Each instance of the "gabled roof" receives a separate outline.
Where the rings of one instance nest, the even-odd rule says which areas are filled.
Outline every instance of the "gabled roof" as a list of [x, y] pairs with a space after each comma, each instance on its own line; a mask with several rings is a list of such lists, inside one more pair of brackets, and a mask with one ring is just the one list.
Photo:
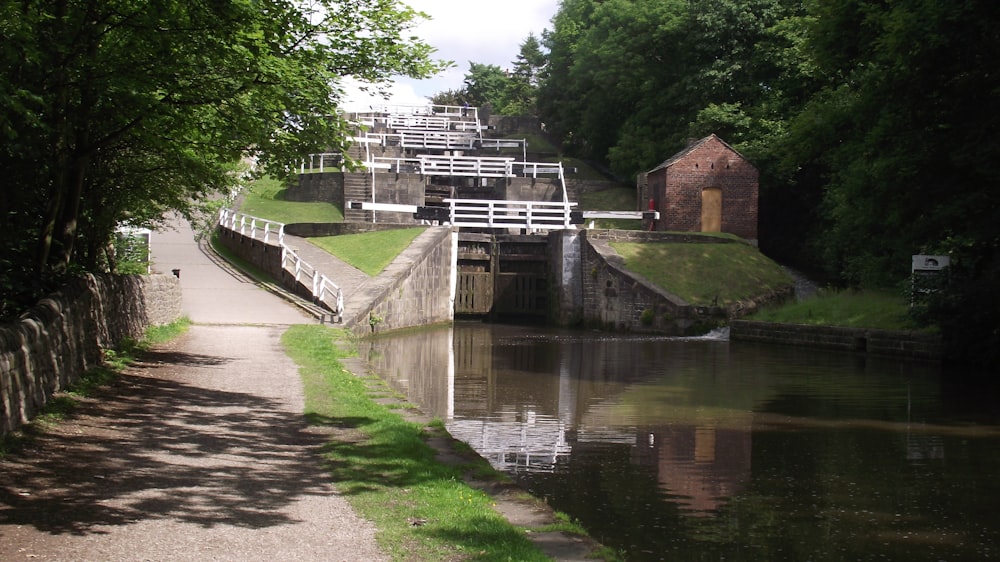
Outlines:
[[710, 140], [715, 139], [735, 154], [743, 158], [741, 154], [716, 135], [714, 133], [708, 136], [689, 144], [686, 148], [677, 153], [654, 168], [646, 173], [651, 173], [669, 167], [686, 156], [693, 151]]

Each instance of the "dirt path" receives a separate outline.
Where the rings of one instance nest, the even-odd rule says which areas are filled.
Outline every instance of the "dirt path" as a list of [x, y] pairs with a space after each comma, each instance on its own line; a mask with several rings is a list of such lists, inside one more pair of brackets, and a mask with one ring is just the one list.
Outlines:
[[[182, 338], [147, 355], [100, 398], [86, 401], [68, 421], [36, 440], [27, 449], [0, 462], [0, 560], [384, 560], [374, 541], [374, 526], [358, 517], [330, 483], [319, 456], [323, 436], [310, 434], [303, 416], [301, 385], [295, 366], [282, 350], [279, 339], [290, 319], [302, 317], [280, 299], [225, 275], [208, 282], [217, 272], [203, 265], [193, 241], [186, 250], [180, 242], [169, 266], [182, 268], [182, 278], [198, 296], [184, 305], [200, 321]], [[238, 284], [231, 289], [243, 294], [238, 307], [228, 298], [205, 298], [208, 292], [226, 292], [226, 276]], [[275, 317], [274, 325], [244, 325], [247, 320], [265, 323]]]

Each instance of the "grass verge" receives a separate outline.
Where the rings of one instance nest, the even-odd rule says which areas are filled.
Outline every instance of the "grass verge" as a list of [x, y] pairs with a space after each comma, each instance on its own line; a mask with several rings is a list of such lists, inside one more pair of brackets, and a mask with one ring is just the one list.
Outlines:
[[508, 560], [531, 561], [548, 559], [526, 538], [524, 530], [514, 527], [495, 511], [490, 496], [463, 483], [462, 474], [468, 468], [445, 465], [435, 460], [435, 452], [424, 440], [426, 428], [405, 420], [396, 412], [374, 401], [369, 395], [369, 385], [378, 380], [365, 380], [343, 369], [342, 359], [349, 356], [353, 347], [346, 332], [322, 326], [301, 325], [292, 327], [281, 337], [286, 350], [299, 366], [305, 390], [307, 415], [312, 423], [327, 426], [335, 436], [324, 448], [327, 467], [340, 490], [359, 514], [377, 525], [379, 545], [395, 560]]
[[283, 183], [277, 180], [268, 177], [255, 180], [245, 195], [239, 211], [249, 215], [287, 224], [294, 223], [339, 223], [344, 221], [342, 209], [332, 204], [323, 202], [302, 202], [286, 201], [284, 197], [286, 189]]
[[414, 239], [427, 229], [421, 227], [390, 230], [335, 236], [311, 238], [310, 242], [314, 244], [360, 270], [372, 276], [378, 275], [395, 257], [412, 243]]
[[754, 247], [740, 243], [636, 243], [614, 242], [612, 246], [624, 259], [627, 268], [693, 305], [714, 305], [723, 306], [747, 298], [758, 296], [792, 283], [791, 278], [779, 265], [762, 254]]
[[917, 331], [933, 331], [933, 328], [921, 328], [909, 314], [909, 308], [905, 298], [897, 293], [886, 291], [836, 291], [824, 290], [813, 298], [759, 311], [747, 319], [757, 321], [892, 330]]
[[171, 324], [149, 328], [143, 339], [138, 341], [129, 339], [121, 343], [117, 349], [106, 350], [103, 364], [86, 372], [66, 390], [55, 394], [46, 405], [32, 420], [17, 431], [0, 438], [0, 459], [10, 453], [21, 449], [37, 434], [67, 418], [78, 406], [81, 400], [95, 396], [101, 388], [111, 384], [128, 365], [133, 362], [138, 354], [149, 349], [154, 345], [168, 341], [184, 333], [190, 325], [190, 320], [185, 317]]

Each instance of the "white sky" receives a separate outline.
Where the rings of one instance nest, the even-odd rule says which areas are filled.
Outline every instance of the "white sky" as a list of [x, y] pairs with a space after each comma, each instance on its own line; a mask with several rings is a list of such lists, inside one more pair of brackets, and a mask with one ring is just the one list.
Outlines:
[[431, 79], [419, 81], [407, 78], [399, 78], [391, 85], [389, 101], [368, 96], [349, 83], [345, 84], [347, 93], [346, 111], [354, 111], [365, 109], [372, 104], [422, 105], [428, 103], [428, 97], [443, 91], [461, 89], [470, 61], [510, 68], [518, 53], [521, 44], [531, 32], [540, 40], [543, 29], [551, 28], [550, 21], [557, 11], [559, 0], [400, 0], [414, 9], [428, 14], [431, 18], [412, 29], [412, 33], [437, 49], [433, 58], [454, 61], [456, 66]]

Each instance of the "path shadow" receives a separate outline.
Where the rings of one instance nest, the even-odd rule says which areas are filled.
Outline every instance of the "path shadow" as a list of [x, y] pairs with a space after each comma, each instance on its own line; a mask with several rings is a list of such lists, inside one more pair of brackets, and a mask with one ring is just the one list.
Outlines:
[[[287, 405], [251, 394], [206, 389], [162, 378], [130, 374], [122, 376], [105, 398], [88, 401], [55, 430], [40, 435], [22, 451], [0, 461], [0, 525], [28, 525], [48, 533], [84, 535], [103, 532], [101, 527], [131, 524], [139, 520], [168, 519], [205, 526], [228, 525], [257, 529], [293, 522], [281, 510], [304, 495], [330, 495], [329, 475], [323, 472], [319, 452], [324, 437], [308, 433], [303, 415], [287, 412]], [[151, 352], [142, 358], [144, 363], [211, 366], [226, 363], [226, 359], [192, 354]]]

